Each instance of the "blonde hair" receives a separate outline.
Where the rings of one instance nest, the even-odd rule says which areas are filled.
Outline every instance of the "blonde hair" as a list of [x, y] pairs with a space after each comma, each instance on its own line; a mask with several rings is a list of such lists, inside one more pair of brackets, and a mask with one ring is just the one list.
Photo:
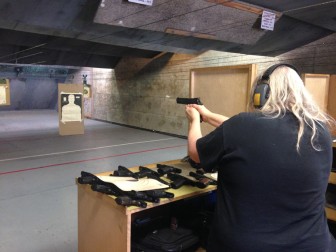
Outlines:
[[[317, 135], [317, 125], [328, 126], [331, 130], [335, 125], [335, 120], [323, 111], [316, 103], [305, 87], [303, 81], [295, 70], [287, 66], [278, 66], [270, 76], [269, 82], [270, 90], [270, 94], [268, 99], [264, 106], [260, 110], [263, 114], [272, 118], [277, 118], [285, 115], [287, 110], [288, 111], [292, 112], [299, 122], [299, 127], [296, 146], [298, 152], [300, 148], [300, 141], [303, 135], [306, 125], [313, 131], [310, 140], [312, 147], [316, 150], [321, 150], [319, 146], [314, 144], [314, 141]], [[259, 77], [254, 84], [253, 88], [251, 90], [250, 109], [254, 109], [253, 102], [253, 94], [260, 77]]]

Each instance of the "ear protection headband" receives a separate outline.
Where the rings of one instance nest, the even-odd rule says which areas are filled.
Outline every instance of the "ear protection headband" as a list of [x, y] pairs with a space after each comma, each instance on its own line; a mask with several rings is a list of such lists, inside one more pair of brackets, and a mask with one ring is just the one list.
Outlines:
[[268, 99], [270, 94], [270, 89], [269, 82], [270, 76], [274, 71], [277, 68], [281, 66], [286, 66], [291, 68], [297, 72], [299, 74], [298, 70], [292, 65], [288, 64], [277, 64], [270, 67], [266, 70], [262, 76], [262, 77], [258, 82], [255, 88], [253, 95], [253, 103], [255, 108], [260, 108], [264, 106]]

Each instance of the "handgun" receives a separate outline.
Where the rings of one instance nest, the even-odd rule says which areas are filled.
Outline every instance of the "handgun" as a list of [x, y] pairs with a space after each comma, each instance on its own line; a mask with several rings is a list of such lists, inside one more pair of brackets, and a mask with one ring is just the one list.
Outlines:
[[91, 187], [92, 190], [98, 192], [110, 195], [116, 196], [120, 196], [123, 194], [121, 194], [115, 190], [114, 190], [110, 187], [106, 185], [102, 184], [92, 184]]
[[190, 172], [189, 175], [193, 177], [199, 181], [200, 183], [204, 184], [205, 187], [209, 185], [217, 185], [217, 181], [214, 179], [212, 179], [204, 175], [199, 174], [194, 172]]
[[145, 208], [147, 207], [147, 203], [145, 201], [139, 200], [134, 200], [127, 196], [120, 196], [115, 199], [116, 203], [123, 206], [136, 206], [140, 207]]
[[177, 104], [194, 104], [203, 105], [203, 104], [200, 99], [201, 98], [185, 98], [177, 97], [176, 100]]
[[135, 179], [139, 179], [139, 178], [138, 174], [131, 171], [127, 168], [123, 166], [119, 165], [117, 170], [114, 171], [112, 175], [111, 173], [110, 176], [116, 176], [129, 177], [133, 177]]
[[157, 169], [159, 174], [162, 176], [168, 173], [172, 173], [170, 172], [176, 173], [180, 173], [183, 171], [179, 168], [178, 168], [171, 166], [163, 164], [158, 164], [156, 165], [158, 169]]
[[[200, 99], [201, 98], [185, 98], [177, 97], [176, 100], [177, 104], [192, 104], [203, 105], [203, 104]], [[200, 118], [200, 122], [204, 121], [203, 120], [201, 115]]]
[[144, 193], [145, 193], [149, 196], [153, 197], [154, 198], [174, 198], [174, 194], [169, 192], [167, 192], [161, 189], [154, 189], [156, 190], [152, 190], [144, 191]]
[[155, 203], [159, 203], [160, 202], [160, 198], [158, 197], [154, 197], [150, 196], [146, 193], [142, 191], [135, 191], [134, 190], [130, 191], [124, 192], [126, 193], [124, 194], [132, 199], [137, 200], [142, 200]]
[[167, 177], [172, 181], [171, 184], [170, 184], [173, 189], [177, 189], [183, 186], [183, 185], [187, 185], [196, 186], [197, 181], [190, 179], [179, 174], [173, 173], [167, 173]]
[[141, 166], [139, 166], [139, 172], [137, 172], [137, 174], [139, 177], [140, 178], [146, 177], [151, 174], [152, 175], [153, 175], [159, 178], [159, 177], [163, 176], [161, 175], [157, 172], [147, 167]]
[[163, 175], [149, 168], [143, 166], [139, 166], [139, 172], [135, 173], [139, 176], [139, 178], [145, 177], [149, 178], [154, 179], [166, 185], [170, 186], [170, 184], [166, 181], [160, 178]]
[[88, 172], [82, 171], [81, 172], [81, 178], [80, 176], [77, 180], [79, 184], [91, 184], [89, 185], [100, 183], [98, 184], [102, 184], [106, 183], [93, 174]]

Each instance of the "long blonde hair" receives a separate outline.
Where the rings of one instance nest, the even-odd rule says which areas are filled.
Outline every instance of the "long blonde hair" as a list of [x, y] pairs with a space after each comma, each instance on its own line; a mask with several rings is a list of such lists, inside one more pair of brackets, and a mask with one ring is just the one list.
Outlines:
[[[299, 122], [299, 127], [296, 146], [298, 152], [300, 148], [300, 141], [303, 135], [306, 125], [312, 130], [312, 134], [310, 140], [312, 147], [316, 150], [321, 150], [318, 145], [313, 144], [317, 134], [317, 125], [325, 125], [331, 129], [335, 126], [335, 120], [322, 110], [316, 103], [305, 87], [303, 81], [295, 70], [287, 66], [278, 66], [272, 73], [269, 78], [270, 94], [268, 99], [264, 106], [260, 110], [263, 114], [272, 118], [277, 118], [285, 115], [286, 111], [292, 112]], [[259, 76], [251, 90], [250, 108], [254, 109], [253, 102], [253, 96], [254, 90], [260, 78]]]

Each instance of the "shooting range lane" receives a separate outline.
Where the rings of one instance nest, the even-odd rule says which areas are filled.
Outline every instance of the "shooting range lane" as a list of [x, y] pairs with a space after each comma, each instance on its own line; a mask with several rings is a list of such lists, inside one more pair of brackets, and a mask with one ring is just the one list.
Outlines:
[[[78, 163], [97, 161], [97, 160], [104, 159], [121, 156], [125, 156], [138, 154], [147, 152], [158, 151], [166, 149], [170, 149], [174, 148], [185, 147], [185, 144], [180, 144], [180, 145], [164, 147], [157, 148], [151, 149], [147, 149], [131, 152], [115, 154], [110, 155], [106, 156], [96, 157], [91, 157], [86, 159], [70, 161], [65, 162], [61, 163], [55, 163], [43, 165], [42, 166], [32, 167], [14, 170], [12, 169], [13, 167], [8, 168], [8, 171], [1, 171], [0, 176], [13, 173], [23, 172], [52, 167], [58, 166], [67, 165]], [[107, 146], [81, 150], [76, 150], [63, 152], [43, 154], [42, 155], [28, 156], [0, 160], [0, 164], [2, 162], [16, 161], [25, 159], [27, 160], [37, 158], [52, 157], [47, 160], [49, 163], [53, 158], [53, 156], [70, 154], [71, 153], [85, 152], [90, 151], [90, 152], [100, 150], [106, 148], [119, 147], [114, 145], [115, 146]], [[172, 140], [170, 139], [161, 139], [159, 140], [149, 141], [143, 142], [131, 143], [119, 145], [120, 146], [135, 144], [139, 144], [150, 143], [158, 141]], [[1, 169], [4, 170], [6, 169]]]
[[92, 120], [85, 119], [85, 135], [62, 136], [58, 135], [58, 122], [57, 111], [12, 111], [0, 114], [0, 132], [0, 238], [0, 251], [77, 251], [77, 190], [75, 184], [75, 178], [80, 176], [81, 171], [96, 173], [115, 170], [120, 165], [130, 167], [183, 158], [186, 154], [186, 140], [153, 132], [135, 129]]

